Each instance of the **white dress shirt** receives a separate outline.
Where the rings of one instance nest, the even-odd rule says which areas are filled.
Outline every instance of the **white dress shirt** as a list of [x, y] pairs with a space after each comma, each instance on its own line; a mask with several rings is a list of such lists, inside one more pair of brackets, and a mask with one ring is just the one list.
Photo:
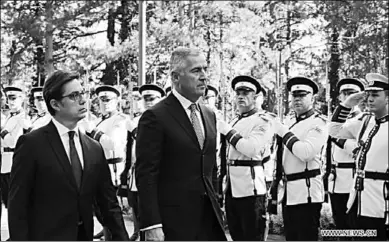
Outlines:
[[[174, 89], [173, 88], [172, 93], [178, 100], [184, 109], [191, 123], [192, 123], [190, 115], [191, 115], [190, 105], [194, 102], [192, 102], [184, 97], [180, 94]], [[204, 126], [201, 114], [199, 110], [200, 109], [196, 109], [196, 115], [199, 120], [201, 129], [204, 137], [205, 137]], [[198, 101], [195, 101], [196, 105], [198, 105]]]
[[68, 157], [69, 161], [71, 161], [70, 158], [70, 153], [69, 136], [68, 132], [71, 131], [75, 131], [74, 141], [78, 156], [79, 156], [80, 162], [83, 169], [84, 167], [84, 162], [82, 148], [80, 140], [80, 138], [78, 126], [73, 130], [71, 130], [66, 127], [60, 123], [53, 117], [52, 120], [58, 132]]

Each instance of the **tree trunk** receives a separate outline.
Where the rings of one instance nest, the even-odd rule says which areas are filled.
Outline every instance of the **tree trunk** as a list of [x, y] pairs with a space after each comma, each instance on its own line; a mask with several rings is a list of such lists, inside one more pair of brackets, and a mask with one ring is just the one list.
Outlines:
[[51, 1], [47, 1], [45, 5], [46, 16], [46, 20], [45, 41], [45, 70], [48, 76], [54, 72], [53, 53], [53, 27], [52, 23], [53, 17], [53, 2]]

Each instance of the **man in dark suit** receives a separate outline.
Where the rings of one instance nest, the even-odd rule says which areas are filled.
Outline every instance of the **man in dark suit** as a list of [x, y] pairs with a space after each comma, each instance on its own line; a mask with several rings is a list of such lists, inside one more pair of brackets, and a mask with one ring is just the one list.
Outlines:
[[77, 123], [87, 115], [85, 93], [78, 79], [78, 74], [61, 71], [56, 71], [45, 82], [43, 93], [48, 109], [53, 118], [49, 124], [20, 137], [17, 143], [12, 165], [10, 188], [8, 204], [9, 208], [8, 221], [9, 225], [10, 239], [18, 241], [37, 240], [93, 240], [93, 225], [92, 204], [96, 198], [105, 221], [111, 232], [114, 240], [129, 240], [128, 236], [112, 182], [110, 172], [102, 148], [98, 143], [79, 131]]
[[216, 151], [216, 116], [212, 111], [203, 105], [198, 103], [199, 98], [203, 95], [206, 88], [207, 74], [207, 63], [204, 57], [199, 51], [185, 48], [178, 48], [172, 54], [170, 62], [172, 83], [174, 87], [170, 95], [151, 108], [144, 112], [139, 122], [136, 144], [136, 183], [138, 188], [139, 198], [141, 230], [145, 232], [145, 240], [226, 240], [222, 224], [221, 211], [215, 194], [217, 182]]

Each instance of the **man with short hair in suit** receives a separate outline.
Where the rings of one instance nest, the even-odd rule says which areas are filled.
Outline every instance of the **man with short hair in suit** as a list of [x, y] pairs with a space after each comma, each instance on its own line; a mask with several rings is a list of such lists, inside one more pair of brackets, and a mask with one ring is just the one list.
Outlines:
[[202, 53], [197, 50], [180, 47], [173, 52], [170, 60], [172, 88], [172, 93], [157, 104], [144, 112], [139, 122], [136, 143], [136, 180], [139, 196], [141, 231], [145, 231], [145, 240], [226, 240], [222, 224], [221, 211], [215, 194], [217, 182], [216, 151], [216, 116], [211, 110], [198, 102], [199, 98], [204, 95], [207, 79], [207, 63]]
[[44, 98], [49, 111], [53, 118], [49, 124], [20, 137], [16, 145], [11, 174], [10, 190], [8, 203], [9, 207], [9, 214], [8, 219], [10, 239], [15, 241], [40, 240], [64, 241], [85, 240], [93, 240], [93, 223], [92, 204], [96, 199], [114, 240], [129, 240], [128, 236], [112, 182], [110, 172], [101, 145], [78, 130], [78, 122], [86, 116], [86, 93], [83, 89], [78, 79], [78, 74], [59, 70], [51, 75], [45, 83], [43, 91]]

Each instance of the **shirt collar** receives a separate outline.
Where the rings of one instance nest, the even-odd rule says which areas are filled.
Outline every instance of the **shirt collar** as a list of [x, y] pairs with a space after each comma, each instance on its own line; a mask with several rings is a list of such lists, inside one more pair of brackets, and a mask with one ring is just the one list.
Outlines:
[[[178, 100], [185, 110], [188, 110], [190, 106], [192, 103], [191, 101], [184, 97], [174, 89], [173, 88], [172, 93]], [[198, 105], [198, 101], [195, 101], [196, 105]]]
[[68, 132], [71, 131], [75, 131], [75, 136], [78, 136], [79, 135], [78, 130], [78, 126], [73, 130], [71, 130], [66, 127], [60, 123], [53, 117], [52, 119], [53, 123], [57, 129], [58, 132], [61, 138], [64, 135], [68, 135]]

